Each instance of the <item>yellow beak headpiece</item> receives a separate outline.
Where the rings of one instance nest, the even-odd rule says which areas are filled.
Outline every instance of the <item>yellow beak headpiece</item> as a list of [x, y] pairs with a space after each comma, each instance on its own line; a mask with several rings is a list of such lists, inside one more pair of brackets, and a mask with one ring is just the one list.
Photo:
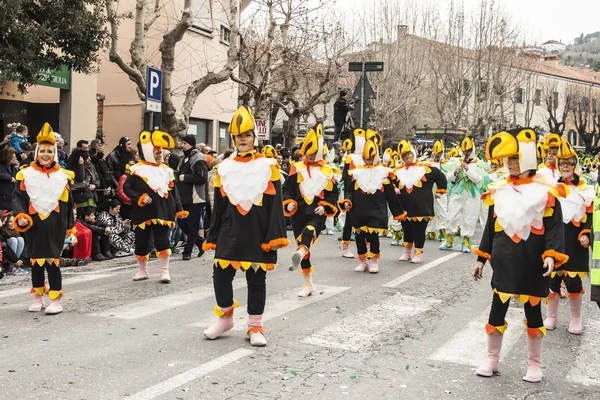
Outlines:
[[47, 142], [53, 144], [53, 146], [56, 142], [55, 138], [54, 133], [49, 123], [45, 122], [43, 126], [38, 134], [36, 139], [37, 143]]
[[300, 153], [305, 156], [317, 153], [316, 154], [315, 161], [322, 161], [324, 158], [324, 141], [322, 131], [322, 125], [318, 123], [316, 129], [312, 129], [308, 132], [307, 136], [302, 145], [300, 149]]
[[398, 143], [397, 150], [400, 156], [412, 151], [412, 147], [409, 142], [405, 140], [402, 140]]
[[539, 141], [536, 146], [537, 158], [543, 160], [546, 158], [546, 150], [543, 142]]
[[566, 140], [562, 138], [561, 139], [558, 149], [557, 158], [562, 159], [571, 159], [569, 158], [577, 157], [577, 153], [576, 152], [570, 143]]
[[353, 152], [355, 154], [359, 154], [359, 155], [363, 153], [366, 141], [366, 134], [365, 130], [359, 128], [354, 130]]
[[469, 137], [465, 137], [462, 141], [460, 147], [460, 148], [463, 153], [463, 155], [466, 151], [471, 150], [474, 148], [474, 144], [473, 139]]
[[269, 145], [265, 145], [261, 151], [261, 152], [265, 157], [275, 159], [278, 157], [278, 154], [276, 150], [273, 146]]
[[486, 158], [489, 160], [496, 160], [503, 159], [519, 155], [520, 172], [524, 172], [530, 170], [537, 170], [537, 163], [536, 134], [531, 128], [523, 128], [521, 129], [515, 129], [501, 132], [491, 137], [486, 144]]
[[554, 133], [550, 133], [547, 137], [545, 141], [545, 145], [549, 148], [559, 148], [561, 143], [561, 139], [562, 139], [559, 135]]
[[439, 140], [435, 142], [433, 146], [433, 154], [436, 155], [443, 153], [444, 150], [444, 146], [442, 141]]
[[378, 152], [378, 147], [375, 141], [373, 140], [367, 140], [365, 144], [363, 154], [363, 158], [366, 159], [375, 158], [375, 163], [376, 165], [379, 161]]
[[352, 146], [353, 144], [351, 139], [345, 139], [342, 145], [342, 149], [345, 151], [349, 152], [352, 150]]

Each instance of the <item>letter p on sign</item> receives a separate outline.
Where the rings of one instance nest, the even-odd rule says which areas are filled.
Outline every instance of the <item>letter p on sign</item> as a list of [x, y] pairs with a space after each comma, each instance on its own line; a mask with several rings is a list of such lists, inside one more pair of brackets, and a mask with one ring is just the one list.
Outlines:
[[162, 102], [162, 70], [149, 66], [147, 69], [147, 82], [146, 95], [147, 99], [158, 102]]

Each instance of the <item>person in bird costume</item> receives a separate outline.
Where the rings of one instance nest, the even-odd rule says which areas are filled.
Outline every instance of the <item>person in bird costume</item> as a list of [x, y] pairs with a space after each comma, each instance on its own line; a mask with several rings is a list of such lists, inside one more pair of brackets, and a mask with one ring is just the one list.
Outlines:
[[539, 173], [546, 178], [547, 181], [554, 183], [558, 181], [561, 176], [556, 164], [556, 158], [560, 144], [562, 139], [558, 134], [550, 133], [547, 137], [545, 141], [546, 158], [545, 162], [538, 167]]
[[283, 203], [284, 215], [291, 217], [292, 226], [298, 247], [292, 256], [290, 271], [295, 270], [299, 265], [304, 278], [304, 288], [299, 292], [298, 297], [307, 297], [313, 293], [312, 276], [314, 268], [310, 259], [311, 244], [315, 243], [320, 233], [325, 227], [327, 217], [333, 217], [337, 211], [336, 203], [338, 198], [336, 175], [340, 176], [340, 171], [325, 165], [324, 154], [325, 149], [323, 137], [322, 125], [318, 124], [315, 130], [310, 130], [300, 150], [305, 159], [292, 164], [289, 175], [283, 186]]
[[[502, 160], [489, 160], [488, 176], [490, 183], [492, 183], [506, 178], [504, 169], [502, 165], [501, 166]], [[482, 228], [485, 227], [487, 220], [489, 207], [485, 205], [485, 201], [481, 201], [480, 204], [479, 221]]]
[[[400, 241], [403, 236], [402, 225], [401, 221], [395, 220], [392, 214], [388, 211], [388, 229], [389, 229], [387, 237], [392, 238], [391, 245], [394, 246], [400, 246]], [[387, 167], [393, 170], [400, 166], [401, 162], [399, 162], [400, 158], [396, 150], [391, 148], [387, 148], [384, 152], [382, 159], [382, 164]], [[398, 190], [395, 191], [398, 193]]]
[[168, 133], [158, 130], [153, 132], [143, 131], [139, 134], [138, 150], [141, 160], [129, 168], [129, 173], [124, 184], [123, 189], [126, 196], [131, 199], [132, 210], [131, 221], [135, 234], [135, 247], [134, 252], [138, 262], [138, 271], [132, 280], [137, 281], [146, 280], [149, 276], [147, 267], [152, 240], [154, 244], [160, 268], [160, 282], [165, 283], [170, 283], [169, 264], [171, 251], [169, 239], [169, 229], [175, 225], [176, 218], [187, 218], [188, 212], [183, 210], [174, 182], [174, 171], [163, 163], [163, 149], [169, 149], [174, 148], [174, 140]]
[[[438, 192], [442, 195], [434, 197], [434, 212], [435, 218], [429, 221], [426, 232], [432, 240], [436, 239], [436, 236], [439, 235], [439, 240], [441, 241], [445, 240], [448, 221], [448, 212], [447, 208], [448, 204], [448, 199], [447, 192]], [[439, 140], [434, 143], [432, 154], [431, 165], [437, 168], [446, 176], [450, 162], [444, 158], [444, 146], [443, 141]], [[437, 194], [437, 186], [434, 185], [433, 189]], [[447, 186], [445, 190], [449, 190]]]
[[479, 215], [480, 201], [481, 194], [485, 192], [488, 182], [488, 177], [485, 168], [485, 164], [475, 157], [473, 140], [469, 137], [465, 137], [461, 143], [462, 159], [453, 163], [450, 167], [447, 175], [448, 181], [453, 183], [448, 195], [449, 199], [448, 212], [449, 218], [447, 235], [439, 250], [446, 250], [452, 247], [454, 235], [458, 233], [458, 228], [463, 239], [461, 252], [466, 253], [471, 253], [471, 244], [470, 239], [474, 234]]
[[537, 161], [538, 165], [542, 164], [546, 158], [546, 152], [547, 148], [545, 144], [545, 138], [544, 138], [539, 141], [538, 142], [536, 146], [537, 157]]
[[266, 272], [274, 268], [277, 261], [277, 249], [290, 245], [286, 233], [281, 185], [281, 176], [276, 160], [266, 157], [255, 150], [257, 140], [254, 119], [250, 111], [242, 106], [235, 113], [228, 129], [236, 146], [236, 151], [218, 165], [214, 185], [214, 208], [211, 219], [209, 233], [203, 246], [204, 251], [215, 250], [215, 258], [213, 264], [213, 281], [217, 305], [213, 308], [218, 320], [202, 333], [207, 339], [214, 340], [234, 327], [233, 312], [240, 305], [233, 297], [233, 282], [236, 272], [240, 269], [245, 272], [248, 289], [248, 327], [246, 334], [252, 346], [265, 346], [266, 342], [262, 321], [266, 298]]
[[[349, 171], [357, 166], [364, 165], [363, 154], [365, 144], [368, 139], [375, 137], [376, 132], [369, 130], [364, 130], [359, 128], [354, 130], [352, 139], [346, 139], [343, 144], [343, 149], [347, 151], [344, 161], [344, 166], [342, 176], [342, 180], [344, 187], [344, 193], [352, 191], [354, 183], [352, 178], [349, 174]], [[347, 258], [355, 258], [349, 248], [351, 240], [353, 225], [352, 217], [353, 213], [350, 209], [346, 210], [339, 210], [346, 213], [344, 226], [342, 234], [342, 257]]]
[[595, 184], [598, 182], [598, 168], [599, 162], [598, 160], [594, 158], [595, 159], [591, 161], [590, 171], [589, 176], [590, 176], [590, 180]]
[[[61, 313], [63, 309], [61, 301], [63, 296], [61, 271], [59, 267], [60, 257], [66, 237], [74, 237], [72, 231], [74, 224], [72, 196], [70, 190], [70, 183], [73, 183], [74, 173], [61, 168], [58, 162], [57, 144], [51, 126], [46, 122], [36, 138], [37, 144], [34, 162], [17, 173], [16, 178], [17, 183], [13, 195], [13, 211], [15, 215], [15, 229], [24, 236], [32, 266], [31, 272], [32, 286], [31, 292], [34, 296], [33, 304], [29, 308], [29, 312], [40, 312], [45, 306], [43, 296], [47, 293], [51, 301], [44, 313], [51, 315]], [[48, 288], [45, 284], [45, 271], [48, 278]]]
[[[398, 144], [398, 151], [405, 164], [394, 171], [395, 179], [399, 190], [398, 199], [407, 213], [407, 218], [402, 221], [404, 236], [404, 254], [400, 257], [399, 261], [410, 261], [416, 264], [422, 263], [422, 258], [427, 226], [430, 220], [434, 220], [434, 197], [439, 198], [446, 193], [447, 180], [444, 174], [437, 168], [426, 162], [417, 162], [415, 149], [407, 141], [403, 140]], [[436, 188], [434, 196], [434, 184]]]
[[581, 177], [581, 172], [577, 155], [572, 146], [562, 138], [557, 155], [558, 165], [561, 176], [558, 182], [566, 186], [566, 196], [560, 198], [565, 237], [565, 247], [569, 260], [556, 269], [552, 274], [550, 285], [550, 295], [547, 314], [544, 325], [549, 331], [556, 328], [560, 296], [561, 282], [564, 281], [568, 294], [571, 315], [571, 319], [568, 331], [572, 334], [579, 335], [582, 329], [582, 315], [583, 289], [582, 278], [589, 273], [589, 248], [591, 241], [591, 233], [593, 206], [593, 202], [595, 195], [594, 187], [585, 183]]
[[548, 297], [550, 276], [554, 268], [558, 268], [569, 259], [565, 252], [565, 243], [561, 202], [557, 199], [565, 194], [564, 187], [551, 184], [542, 176], [537, 174], [536, 145], [536, 133], [530, 128], [520, 128], [499, 133], [491, 137], [486, 144], [486, 159], [503, 159], [509, 175], [507, 179], [492, 183], [483, 198], [489, 208], [488, 218], [479, 248], [474, 250], [478, 257], [473, 273], [474, 280], [481, 280], [484, 264], [489, 261], [493, 270], [491, 282], [493, 298], [486, 330], [488, 337], [488, 357], [477, 371], [477, 375], [489, 377], [498, 371], [498, 364], [504, 333], [507, 327], [505, 320], [511, 297], [517, 296], [523, 304], [526, 318], [528, 358], [527, 372], [523, 379], [529, 382], [539, 382], [542, 378], [542, 340], [546, 333], [542, 318], [541, 302]]
[[584, 180], [586, 184], [591, 185], [595, 185], [596, 181], [592, 175], [591, 174], [592, 161], [589, 157], [585, 157], [583, 161], [580, 170], [581, 168], [581, 174], [580, 178]]
[[368, 270], [371, 274], [379, 271], [380, 246], [378, 233], [387, 233], [388, 220], [387, 211], [388, 207], [396, 220], [403, 220], [407, 214], [400, 205], [390, 178], [393, 178], [393, 170], [381, 164], [378, 153], [377, 138], [366, 140], [362, 156], [364, 163], [351, 167], [348, 172], [353, 184], [345, 192], [345, 199], [338, 201], [338, 206], [344, 211], [353, 210], [353, 225], [356, 236], [356, 244], [360, 265], [355, 268], [355, 272], [363, 272]]

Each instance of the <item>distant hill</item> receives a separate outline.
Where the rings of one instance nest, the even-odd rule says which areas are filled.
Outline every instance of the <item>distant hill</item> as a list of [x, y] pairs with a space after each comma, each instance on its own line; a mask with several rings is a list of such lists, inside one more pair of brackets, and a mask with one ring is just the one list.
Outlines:
[[573, 44], [567, 45], [566, 49], [561, 55], [561, 64], [569, 66], [577, 66], [575, 67], [588, 66], [600, 71], [600, 31], [586, 35], [582, 33], [579, 37], [575, 38]]

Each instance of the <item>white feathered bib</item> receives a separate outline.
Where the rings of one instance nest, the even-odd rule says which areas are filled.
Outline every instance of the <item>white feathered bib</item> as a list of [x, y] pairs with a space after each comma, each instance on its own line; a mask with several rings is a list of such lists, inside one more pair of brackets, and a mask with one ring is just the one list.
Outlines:
[[360, 166], [349, 171], [349, 173], [355, 181], [357, 187], [367, 194], [371, 194], [382, 188], [384, 183], [388, 181], [388, 177], [392, 170], [382, 165], [378, 165], [374, 167], [364, 166]]
[[142, 178], [147, 183], [150, 188], [162, 197], [167, 198], [169, 190], [170, 183], [174, 181], [174, 173], [172, 169], [163, 164], [157, 165], [153, 165], [140, 162], [130, 167], [131, 173]]
[[424, 176], [428, 171], [426, 165], [416, 164], [415, 165], [405, 166], [399, 168], [395, 171], [395, 175], [399, 182], [401, 186], [405, 187], [410, 192], [414, 186], [421, 187], [421, 181]]
[[563, 215], [563, 223], [567, 224], [572, 221], [575, 225], [579, 225], [585, 215], [588, 208], [592, 203], [595, 196], [595, 191], [593, 187], [588, 185], [582, 185], [581, 187], [573, 185], [568, 185], [569, 192], [566, 197], [562, 197], [558, 200], [560, 201]]
[[69, 175], [61, 169], [49, 173], [43, 172], [33, 167], [29, 167], [19, 171], [22, 175], [26, 191], [30, 199], [32, 208], [39, 214], [41, 219], [47, 218], [57, 207], [61, 197], [68, 183]]

